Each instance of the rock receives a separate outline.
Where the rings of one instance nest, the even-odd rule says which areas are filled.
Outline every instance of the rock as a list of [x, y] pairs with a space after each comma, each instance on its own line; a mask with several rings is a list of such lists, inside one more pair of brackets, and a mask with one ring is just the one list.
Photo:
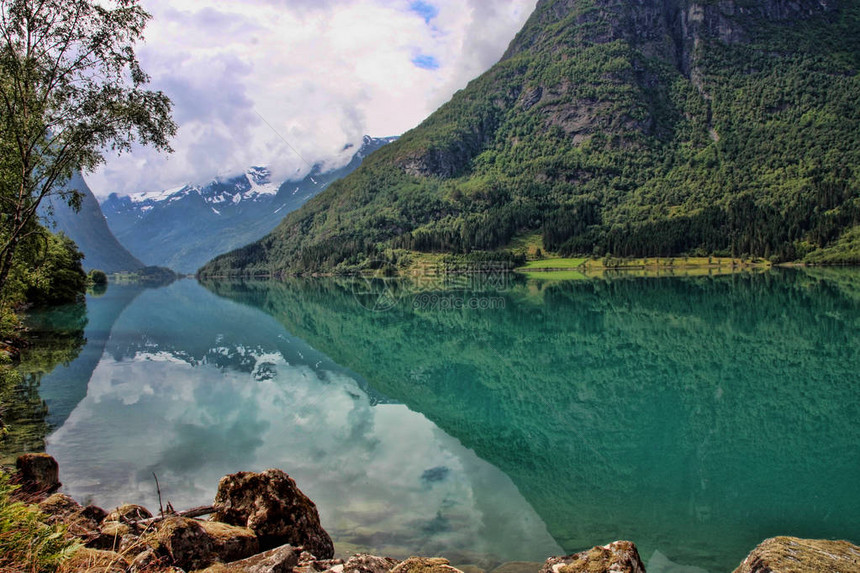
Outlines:
[[83, 508], [82, 515], [88, 519], [100, 524], [105, 520], [108, 514], [105, 510], [100, 507], [93, 505], [89, 505]]
[[315, 504], [298, 489], [294, 480], [281, 470], [272, 469], [261, 473], [242, 472], [224, 477], [220, 480], [214, 506], [216, 511], [213, 520], [250, 528], [259, 537], [262, 549], [285, 544], [301, 546], [320, 559], [328, 559], [334, 556], [334, 547], [331, 539], [320, 523], [319, 515]]
[[395, 567], [391, 569], [391, 573], [462, 573], [460, 570], [450, 566], [449, 561], [443, 558], [431, 558], [411, 557]]
[[87, 548], [82, 548], [75, 552], [73, 556], [61, 566], [61, 571], [75, 572], [82, 571], [97, 571], [100, 573], [126, 573], [129, 568], [129, 563], [118, 553]]
[[245, 559], [258, 553], [260, 549], [258, 539], [254, 532], [247, 528], [234, 526], [217, 522], [199, 522], [212, 542], [214, 555], [221, 561], [230, 562]]
[[114, 521], [105, 521], [99, 528], [98, 536], [86, 544], [90, 547], [107, 550], [120, 550], [123, 537], [131, 534], [131, 529], [129, 525]]
[[83, 511], [83, 507], [68, 495], [57, 493], [38, 503], [39, 509], [50, 518], [51, 522], [55, 522], [55, 520], [60, 520], [71, 515], [77, 514]]
[[203, 573], [292, 573], [294, 567], [299, 564], [300, 549], [289, 545], [285, 545], [251, 557], [246, 559], [226, 564], [216, 564], [206, 569]]
[[129, 568], [129, 573], [165, 573], [174, 569], [169, 563], [169, 557], [163, 555], [159, 555], [157, 551], [150, 548], [136, 556]]
[[143, 543], [140, 536], [133, 534], [126, 534], [121, 536], [119, 543], [119, 548], [118, 552], [124, 555], [129, 559], [132, 560], [142, 553], [143, 553], [150, 549], [148, 546]]
[[539, 573], [646, 573], [635, 545], [628, 541], [617, 541], [602, 547], [595, 547], [590, 550], [564, 557], [552, 557], [546, 560]]
[[766, 540], [753, 550], [733, 573], [816, 573], [820, 572], [837, 573], [860, 573], [860, 547], [845, 541], [810, 540], [787, 537], [777, 537]]
[[381, 557], [364, 554], [358, 554], [349, 558], [344, 565], [344, 573], [387, 573], [397, 566], [400, 562], [394, 559], [386, 557]]
[[315, 556], [304, 550], [300, 553], [298, 565], [293, 568], [292, 573], [320, 573], [333, 570], [338, 569], [339, 573], [342, 573], [343, 569], [344, 561], [340, 559], [335, 559], [317, 560]]
[[46, 521], [51, 524], [62, 523], [66, 525], [68, 534], [87, 543], [99, 537], [100, 533], [99, 528], [100, 518], [104, 511], [94, 506], [84, 508], [69, 496], [57, 493], [52, 495], [38, 504], [39, 509], [47, 516]]
[[147, 533], [141, 537], [141, 542], [153, 550], [153, 555], [149, 557], [143, 557], [150, 552], [146, 551], [135, 559], [133, 566], [138, 563], [139, 559], [156, 559], [165, 564], [182, 568], [188, 571], [207, 567], [215, 561], [214, 543], [200, 522], [189, 518], [169, 517], [156, 523], [153, 531]]
[[43, 493], [51, 493], [55, 491], [62, 485], [59, 479], [59, 465], [51, 455], [43, 454], [25, 454], [18, 457], [16, 462], [17, 472], [17, 479], [25, 492], [34, 494]]
[[107, 515], [104, 520], [108, 521], [119, 522], [129, 524], [143, 519], [147, 519], [153, 517], [151, 513], [143, 506], [132, 504], [125, 504], [118, 507]]

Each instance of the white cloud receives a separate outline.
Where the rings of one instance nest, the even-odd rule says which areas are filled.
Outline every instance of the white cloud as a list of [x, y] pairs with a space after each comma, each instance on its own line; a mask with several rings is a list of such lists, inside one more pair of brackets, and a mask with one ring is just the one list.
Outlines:
[[271, 165], [279, 176], [307, 171], [305, 160], [311, 164], [331, 157], [347, 143], [355, 143], [365, 134], [383, 136], [399, 134], [417, 125], [456, 91], [497, 61], [534, 7], [536, 0], [425, 0], [420, 4], [411, 0], [251, 0], [237, 3], [220, 0], [144, 0], [144, 5], [154, 16], [147, 29], [147, 42], [138, 49], [144, 68], [152, 75], [152, 88], [163, 90], [173, 99], [180, 131], [173, 145], [177, 152], [167, 157], [144, 148], [119, 158], [109, 157], [107, 165], [86, 178], [97, 195], [159, 190], [240, 171], [252, 165]]

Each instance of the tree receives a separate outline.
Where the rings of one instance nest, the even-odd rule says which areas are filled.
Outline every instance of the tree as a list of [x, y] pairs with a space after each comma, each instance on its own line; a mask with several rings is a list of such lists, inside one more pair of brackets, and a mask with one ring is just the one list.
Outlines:
[[73, 207], [80, 207], [80, 193], [63, 187], [75, 170], [91, 170], [104, 161], [105, 151], [129, 152], [133, 143], [151, 145], [160, 150], [171, 151], [169, 141], [178, 129], [171, 117], [172, 102], [162, 92], [146, 90], [149, 78], [141, 68], [134, 50], [150, 17], [137, 0], [0, 0], [0, 292], [4, 291], [19, 245], [41, 232], [36, 213], [41, 202], [50, 195], [59, 195]]

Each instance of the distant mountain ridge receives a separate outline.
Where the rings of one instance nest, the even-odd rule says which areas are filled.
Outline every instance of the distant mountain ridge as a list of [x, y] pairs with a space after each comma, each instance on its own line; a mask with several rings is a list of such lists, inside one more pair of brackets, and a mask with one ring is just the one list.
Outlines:
[[58, 196], [49, 196], [40, 207], [40, 216], [50, 228], [56, 231], [62, 231], [74, 241], [85, 256], [83, 263], [85, 270], [99, 269], [111, 274], [124, 271], [133, 272], [143, 268], [144, 264], [130, 253], [116, 238], [110, 230], [97, 200], [81, 175], [77, 172], [68, 183], [66, 187], [79, 191], [82, 195], [80, 211], [76, 212], [71, 208]]
[[327, 171], [318, 163], [304, 179], [275, 182], [269, 169], [258, 166], [236, 176], [215, 179], [204, 185], [188, 185], [175, 189], [122, 196], [111, 194], [101, 206], [109, 225], [118, 238], [136, 255], [147, 264], [169, 267], [180, 272], [192, 273], [212, 257], [257, 240], [273, 229], [286, 215], [339, 179], [355, 170], [367, 155], [398, 138], [376, 138], [365, 136], [361, 145], [346, 166]]
[[308, 203], [262, 240], [212, 261], [201, 272], [208, 275], [313, 273], [361, 269], [381, 259], [405, 265], [413, 252], [468, 253], [511, 249], [518, 239], [540, 236], [541, 251], [573, 256], [613, 256], [746, 255], [780, 261], [860, 262], [860, 36], [860, 3], [843, 0], [541, 0], [502, 60], [397, 142], [374, 155], [361, 168]]

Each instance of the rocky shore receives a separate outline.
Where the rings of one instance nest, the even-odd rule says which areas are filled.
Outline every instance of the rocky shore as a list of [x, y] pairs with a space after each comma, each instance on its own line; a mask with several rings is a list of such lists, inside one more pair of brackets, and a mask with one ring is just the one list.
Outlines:
[[[300, 491], [293, 480], [281, 470], [273, 469], [260, 473], [242, 472], [221, 478], [213, 505], [180, 512], [169, 506], [156, 516], [140, 505], [126, 504], [109, 512], [93, 505], [83, 506], [65, 494], [53, 493], [60, 487], [58, 462], [46, 454], [28, 454], [18, 458], [15, 480], [30, 503], [37, 504], [47, 522], [64, 524], [67, 535], [83, 545], [62, 568], [69, 572], [138, 573], [181, 573], [201, 571], [208, 573], [465, 573], [442, 558], [412, 557], [403, 561], [360, 553], [343, 560], [334, 558], [334, 543], [322, 526], [315, 504]], [[738, 567], [734, 573], [860, 573], [860, 548], [845, 541], [811, 540], [780, 537], [763, 541]], [[617, 541], [579, 553], [547, 559], [539, 573], [646, 573], [634, 542]]]

